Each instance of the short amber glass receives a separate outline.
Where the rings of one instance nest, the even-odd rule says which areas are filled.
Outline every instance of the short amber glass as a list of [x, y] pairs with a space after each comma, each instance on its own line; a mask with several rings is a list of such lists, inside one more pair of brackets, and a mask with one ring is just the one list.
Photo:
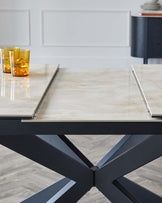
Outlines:
[[28, 76], [29, 74], [29, 62], [30, 54], [30, 50], [26, 49], [20, 49], [19, 51], [19, 55], [17, 56], [14, 51], [10, 51], [10, 55], [11, 67], [11, 72], [12, 76], [22, 77], [24, 76]]
[[4, 73], [11, 73], [11, 69], [10, 58], [9, 52], [12, 51], [14, 52], [15, 57], [18, 57], [19, 53], [19, 50], [21, 50], [17, 47], [2, 47], [1, 50], [1, 61], [2, 69]]

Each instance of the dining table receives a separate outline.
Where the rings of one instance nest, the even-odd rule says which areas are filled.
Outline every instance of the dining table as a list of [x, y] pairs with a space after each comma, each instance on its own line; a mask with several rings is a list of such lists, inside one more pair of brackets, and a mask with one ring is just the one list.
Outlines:
[[[126, 177], [126, 175], [132, 172], [150, 162], [162, 156], [162, 65], [158, 64], [137, 64], [130, 67], [117, 68], [64, 68], [59, 65], [45, 64], [30, 64], [30, 69], [29, 76], [25, 77], [14, 77], [10, 74], [1, 72], [0, 75], [0, 144], [44, 166], [64, 176], [64, 178], [25, 200], [21, 203], [75, 203], [93, 187], [96, 187], [107, 199], [113, 203], [162, 203], [162, 197], [145, 188]], [[68, 139], [67, 135], [90, 135], [97, 140], [98, 135], [114, 135], [112, 136], [124, 135], [120, 141], [95, 165]], [[104, 146], [105, 142], [100, 144]]]

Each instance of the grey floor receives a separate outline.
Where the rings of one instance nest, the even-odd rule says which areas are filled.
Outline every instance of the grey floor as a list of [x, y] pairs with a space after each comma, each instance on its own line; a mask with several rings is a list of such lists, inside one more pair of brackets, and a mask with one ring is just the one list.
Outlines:
[[[36, 163], [0, 145], [0, 203], [17, 203], [25, 199], [52, 184], [56, 181], [62, 178], [62, 176]], [[75, 135], [71, 136], [68, 136], [89, 159], [95, 164], [110, 150], [112, 146], [120, 140], [122, 136], [116, 135], [83, 135]], [[151, 190], [161, 196], [162, 196], [162, 157], [156, 160], [133, 172], [127, 175], [127, 177], [134, 181]], [[87, 194], [80, 199], [79, 203], [110, 203], [96, 188], [92, 188]]]

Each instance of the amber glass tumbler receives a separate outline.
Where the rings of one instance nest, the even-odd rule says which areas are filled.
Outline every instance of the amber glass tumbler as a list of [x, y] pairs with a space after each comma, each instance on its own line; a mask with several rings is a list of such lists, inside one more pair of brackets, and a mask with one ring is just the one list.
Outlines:
[[1, 61], [2, 69], [4, 73], [11, 73], [11, 68], [10, 57], [9, 52], [12, 51], [13, 51], [13, 52], [16, 58], [17, 56], [18, 58], [20, 48], [16, 47], [2, 47], [1, 50]]
[[11, 72], [12, 76], [22, 77], [24, 76], [28, 76], [29, 74], [29, 62], [30, 54], [30, 50], [26, 49], [20, 49], [19, 51], [19, 55], [17, 56], [14, 51], [10, 51], [10, 55], [11, 67]]

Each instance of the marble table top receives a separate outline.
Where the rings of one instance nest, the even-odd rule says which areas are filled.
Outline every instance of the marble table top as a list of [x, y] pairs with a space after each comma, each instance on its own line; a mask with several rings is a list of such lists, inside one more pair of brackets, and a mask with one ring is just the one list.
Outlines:
[[132, 122], [136, 121], [147, 122], [162, 122], [161, 118], [153, 118], [156, 116], [162, 115], [160, 98], [162, 95], [161, 89], [162, 83], [161, 81], [162, 65], [136, 65], [132, 66], [132, 69], [113, 68], [77, 68], [73, 69], [69, 68], [58, 68], [58, 66], [52, 65], [31, 65], [30, 70], [30, 75], [27, 77], [13, 77], [9, 74], [0, 73], [0, 118], [19, 118], [23, 119], [23, 122], [84, 122], [113, 122], [128, 121]]
[[31, 118], [34, 116], [37, 109], [40, 103], [40, 102], [44, 96], [47, 89], [57, 70], [58, 66], [54, 65], [35, 65], [31, 64], [30, 67], [30, 71], [29, 76], [25, 77], [12, 77], [11, 74], [5, 73], [0, 72], [0, 118]]
[[132, 67], [139, 86], [144, 99], [147, 107], [152, 117], [162, 117], [162, 65], [158, 64], [160, 65], [133, 65]]
[[152, 118], [149, 113], [144, 101], [137, 83], [135, 79], [131, 69], [112, 68], [106, 68], [102, 69], [98, 68], [93, 69], [91, 68], [87, 69], [83, 68], [84, 69], [79, 68], [73, 69], [69, 68], [60, 68], [52, 84], [38, 110], [37, 115], [32, 121], [33, 122], [91, 122], [95, 121], [99, 122], [128, 121], [132, 122], [136, 121], [153, 122], [161, 122], [161, 119]]

